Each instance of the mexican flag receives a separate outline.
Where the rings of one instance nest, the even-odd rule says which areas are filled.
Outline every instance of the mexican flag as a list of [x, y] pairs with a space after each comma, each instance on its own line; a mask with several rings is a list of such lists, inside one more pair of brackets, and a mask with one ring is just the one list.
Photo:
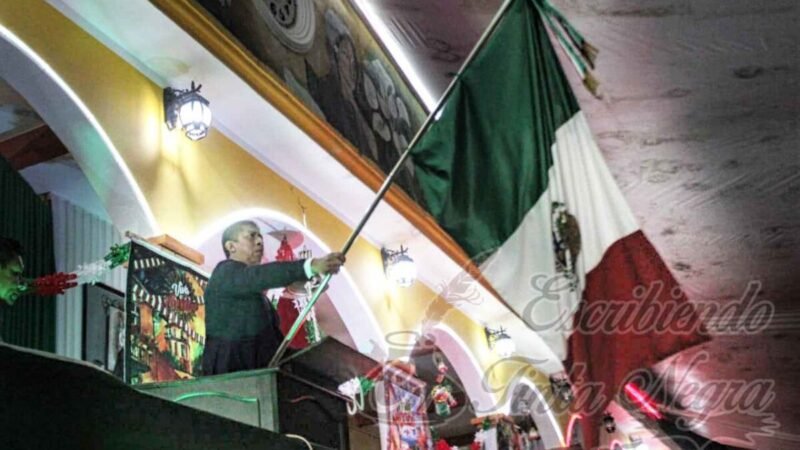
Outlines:
[[[513, 0], [491, 33], [462, 72], [436, 118], [412, 150], [417, 177], [430, 213], [480, 267], [484, 276], [507, 304], [565, 360], [586, 365], [585, 381], [603, 382], [605, 399], [610, 400], [630, 371], [649, 366], [674, 353], [705, 339], [702, 332], [674, 330], [675, 318], [659, 322], [663, 329], [658, 332], [627, 327], [597, 330], [584, 326], [589, 310], [608, 301], [631, 305], [643, 301], [676, 305], [688, 302], [670, 272], [641, 230], [605, 163], [564, 74], [550, 40], [542, 0]], [[584, 435], [593, 447], [602, 411], [584, 420]], [[697, 321], [693, 307], [687, 321]]]

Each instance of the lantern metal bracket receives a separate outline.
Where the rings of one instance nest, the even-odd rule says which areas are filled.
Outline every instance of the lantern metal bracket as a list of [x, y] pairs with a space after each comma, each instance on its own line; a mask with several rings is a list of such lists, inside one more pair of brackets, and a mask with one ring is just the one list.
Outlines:
[[196, 84], [192, 80], [190, 89], [177, 89], [169, 87], [164, 88], [163, 95], [164, 119], [168, 129], [171, 131], [177, 126], [178, 120], [178, 111], [183, 99], [192, 94], [197, 94], [198, 96], [203, 84], [194, 85]]

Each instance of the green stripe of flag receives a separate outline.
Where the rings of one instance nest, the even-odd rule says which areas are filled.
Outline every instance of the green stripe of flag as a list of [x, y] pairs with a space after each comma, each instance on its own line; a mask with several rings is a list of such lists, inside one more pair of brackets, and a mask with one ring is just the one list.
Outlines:
[[579, 107], [565, 77], [533, 0], [512, 0], [513, 2], [485, 44], [463, 71], [437, 121], [433, 123], [412, 151], [417, 177], [429, 211], [446, 231], [460, 244], [473, 260], [480, 261], [507, 240], [548, 187], [548, 169], [553, 163], [551, 152], [556, 130], [578, 112]]

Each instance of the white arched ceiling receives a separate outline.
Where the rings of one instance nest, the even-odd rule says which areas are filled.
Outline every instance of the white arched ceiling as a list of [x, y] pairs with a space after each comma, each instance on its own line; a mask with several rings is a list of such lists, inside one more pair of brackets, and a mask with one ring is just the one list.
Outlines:
[[[381, 362], [386, 359], [387, 349], [380, 327], [367, 302], [346, 269], [342, 268], [338, 275], [332, 278], [326, 293], [358, 351]], [[206, 266], [210, 269], [224, 258], [220, 241], [223, 230], [232, 223], [242, 220], [252, 220], [268, 229], [271, 224], [280, 230], [300, 231], [309, 240], [308, 247], [317, 255], [331, 252], [330, 248], [317, 236], [301, 223], [282, 213], [263, 208], [250, 208], [237, 211], [218, 219], [194, 236], [189, 245], [202, 251], [206, 257]], [[270, 230], [265, 229], [264, 256], [271, 258], [280, 243], [276, 240], [272, 243], [266, 235]]]
[[0, 76], [25, 98], [65, 145], [81, 168], [105, 207], [115, 226], [121, 231], [131, 231], [144, 236], [159, 234], [157, 222], [134, 178], [109, 137], [92, 113], [65, 81], [34, 51], [8, 29], [0, 25]]

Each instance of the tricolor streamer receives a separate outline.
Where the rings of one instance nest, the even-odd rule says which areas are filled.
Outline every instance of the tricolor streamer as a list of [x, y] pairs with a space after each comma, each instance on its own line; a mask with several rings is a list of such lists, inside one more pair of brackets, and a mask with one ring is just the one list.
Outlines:
[[88, 283], [93, 284], [100, 280], [106, 273], [128, 261], [131, 247], [129, 243], [121, 245], [113, 245], [108, 254], [100, 260], [80, 265], [73, 272], [60, 272], [39, 277], [35, 279], [27, 280], [21, 284], [19, 290], [24, 293], [30, 293], [34, 295], [48, 296], [64, 294], [66, 290]]
[[600, 98], [598, 90], [599, 83], [589, 69], [594, 69], [594, 64], [599, 50], [589, 43], [562, 14], [548, 0], [535, 0], [534, 2], [547, 28], [552, 32], [559, 44], [565, 52], [582, 80], [584, 85], [595, 97]]

